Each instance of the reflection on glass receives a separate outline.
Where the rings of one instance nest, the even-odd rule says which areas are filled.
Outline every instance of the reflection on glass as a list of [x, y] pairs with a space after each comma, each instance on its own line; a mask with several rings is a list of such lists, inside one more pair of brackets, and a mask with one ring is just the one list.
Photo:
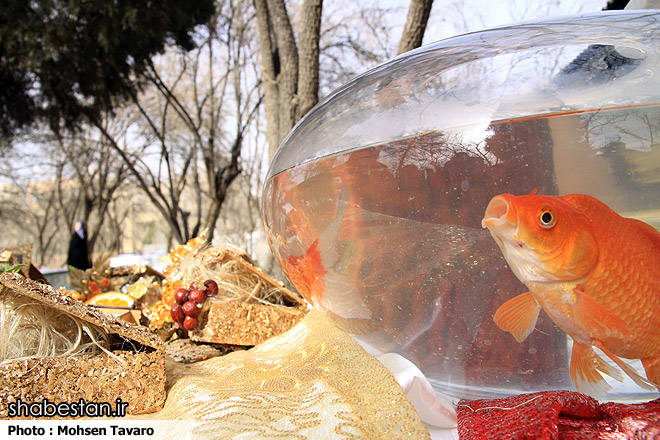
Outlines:
[[[557, 23], [527, 25], [460, 37], [385, 64], [342, 88], [303, 120], [281, 147], [272, 165], [264, 194], [264, 219], [271, 248], [284, 272], [304, 297], [343, 328], [383, 352], [397, 352], [417, 364], [438, 389], [460, 397], [496, 396], [537, 390], [572, 388], [568, 372], [571, 340], [542, 312], [535, 330], [521, 345], [494, 324], [493, 313], [502, 303], [526, 290], [507, 266], [496, 243], [480, 223], [489, 200], [500, 193], [527, 194], [534, 190], [549, 195], [584, 193], [598, 198], [619, 212], [660, 228], [660, 88], [658, 84], [658, 59], [650, 50], [640, 51], [635, 31], [658, 19], [653, 13], [578, 17], [581, 27]], [[627, 400], [650, 397], [628, 382], [617, 386], [609, 398]], [[548, 34], [557, 35], [554, 25], [564, 32], [557, 43], [549, 43]], [[651, 38], [647, 31], [643, 42], [660, 41], [659, 25]], [[626, 47], [614, 45], [617, 32], [625, 36]], [[599, 44], [606, 28], [605, 44]]]

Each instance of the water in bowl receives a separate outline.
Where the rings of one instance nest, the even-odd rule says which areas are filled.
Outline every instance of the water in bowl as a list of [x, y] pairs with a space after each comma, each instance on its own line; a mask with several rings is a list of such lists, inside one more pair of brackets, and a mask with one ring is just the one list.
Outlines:
[[[478, 126], [435, 131], [330, 155], [288, 169], [268, 179], [264, 194], [264, 217], [270, 245], [281, 268], [305, 298], [355, 337], [383, 352], [396, 352], [414, 362], [440, 391], [459, 397], [493, 397], [553, 389], [573, 389], [568, 372], [571, 340], [542, 312], [534, 332], [521, 344], [494, 324], [492, 316], [504, 301], [527, 290], [512, 274], [490, 234], [479, 225], [489, 199], [500, 193], [526, 194], [536, 189], [541, 194], [559, 195], [581, 193], [595, 196], [626, 217], [636, 217], [660, 229], [660, 104], [548, 114], [492, 122], [485, 131]], [[613, 382], [608, 399], [625, 401], [648, 400], [657, 397], [657, 393], [643, 391], [628, 379], [623, 383]]]

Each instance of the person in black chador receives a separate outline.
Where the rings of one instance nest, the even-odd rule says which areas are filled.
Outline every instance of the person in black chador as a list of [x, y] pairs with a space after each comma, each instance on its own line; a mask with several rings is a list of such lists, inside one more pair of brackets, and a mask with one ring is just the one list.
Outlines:
[[85, 270], [91, 267], [92, 265], [89, 258], [87, 246], [87, 237], [83, 221], [76, 221], [74, 227], [74, 231], [71, 238], [68, 252], [67, 265], [68, 265], [76, 269]]

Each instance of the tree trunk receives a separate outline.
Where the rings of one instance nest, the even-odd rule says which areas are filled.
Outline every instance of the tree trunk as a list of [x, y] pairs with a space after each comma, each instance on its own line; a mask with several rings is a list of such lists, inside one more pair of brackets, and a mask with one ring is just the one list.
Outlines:
[[293, 126], [296, 121], [296, 112], [298, 80], [298, 52], [293, 31], [284, 2], [284, 0], [268, 0], [279, 58], [280, 66], [280, 73], [277, 78], [279, 98], [278, 102], [279, 106], [279, 118], [278, 137], [280, 142], [286, 135]]
[[411, 0], [406, 22], [398, 48], [397, 54], [401, 54], [408, 51], [421, 46], [423, 38], [432, 7], [433, 0]]
[[[283, 0], [253, 0], [256, 11], [261, 52], [267, 128], [266, 136], [269, 146], [269, 154], [271, 159], [278, 147], [297, 121], [305, 115], [318, 102], [319, 80], [319, 47], [323, 0], [304, 0], [302, 6], [299, 35], [299, 49], [297, 48], [291, 23]], [[399, 53], [420, 46], [431, 10], [433, 0], [411, 0], [407, 21], [399, 47]]]
[[273, 35], [271, 21], [266, 0], [254, 0], [254, 3], [256, 11], [258, 31], [261, 51], [262, 65], [265, 108], [267, 125], [266, 136], [269, 147], [269, 155], [271, 158], [280, 142], [279, 133], [278, 91], [278, 86], [277, 79], [280, 72], [278, 54]]
[[270, 157], [273, 156], [278, 146], [301, 116], [318, 102], [318, 63], [322, 0], [304, 0], [300, 36], [300, 54], [297, 47], [292, 26], [283, 0], [253, 0], [257, 15], [264, 79], [264, 89], [266, 108], [267, 134]]
[[312, 107], [318, 103], [319, 79], [319, 52], [320, 32], [322, 9], [322, 0], [305, 0], [303, 4], [302, 15], [302, 27], [300, 35], [300, 55], [298, 73], [299, 82], [298, 93], [298, 106], [296, 114], [296, 122], [304, 116]]

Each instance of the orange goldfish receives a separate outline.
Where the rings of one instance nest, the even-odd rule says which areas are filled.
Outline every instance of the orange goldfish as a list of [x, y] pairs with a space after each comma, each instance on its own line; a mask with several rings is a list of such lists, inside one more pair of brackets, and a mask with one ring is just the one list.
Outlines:
[[354, 279], [358, 276], [354, 272], [359, 270], [360, 264], [350, 265], [350, 261], [355, 260], [359, 261], [364, 251], [363, 247], [353, 238], [355, 228], [359, 225], [360, 217], [358, 205], [348, 202], [349, 196], [346, 188], [341, 188], [338, 192], [338, 202], [334, 218], [318, 236], [301, 256], [279, 256], [280, 266], [287, 277], [304, 298], [316, 307], [328, 311], [343, 318], [371, 319], [371, 312], [355, 289]]
[[[521, 343], [534, 329], [540, 309], [544, 310], [558, 326], [574, 340], [570, 364], [570, 375], [576, 390], [599, 397], [611, 388], [600, 373], [604, 373], [618, 380], [623, 380], [623, 375], [600, 357], [593, 349], [598, 348], [639, 385], [647, 389], [660, 388], [660, 233], [645, 222], [622, 217], [597, 199], [586, 195], [548, 196], [533, 194], [525, 196], [506, 194], [496, 196], [489, 202], [481, 225], [489, 229], [513, 272], [529, 290], [504, 303], [495, 313], [494, 320], [498, 327], [510, 333]], [[640, 359], [646, 373], [645, 379], [620, 358]]]

